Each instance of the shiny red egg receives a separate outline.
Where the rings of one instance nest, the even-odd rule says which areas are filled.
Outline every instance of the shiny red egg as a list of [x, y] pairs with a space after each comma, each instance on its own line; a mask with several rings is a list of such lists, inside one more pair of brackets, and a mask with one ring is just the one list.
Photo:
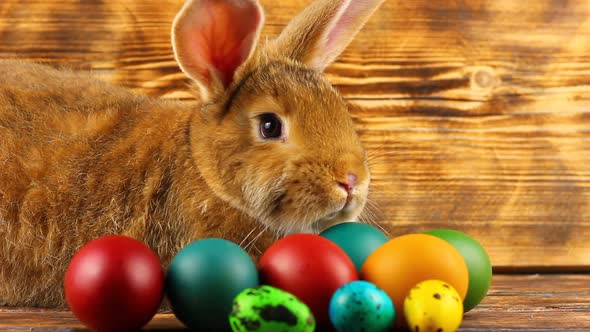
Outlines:
[[66, 300], [71, 310], [80, 321], [88, 327], [96, 331], [126, 331], [139, 329], [150, 321], [157, 311], [163, 296], [164, 274], [159, 260], [155, 253], [142, 242], [126, 236], [113, 235], [99, 238], [90, 242], [81, 248], [73, 257], [66, 272], [64, 285]]
[[319, 325], [325, 325], [330, 323], [328, 312], [330, 300], [335, 291], [342, 286], [358, 279], [357, 271], [352, 261], [340, 247], [331, 241], [318, 235], [308, 234], [294, 234], [281, 239], [270, 246], [260, 259], [258, 266], [261, 282], [278, 288], [293, 294], [303, 302], [309, 306]]

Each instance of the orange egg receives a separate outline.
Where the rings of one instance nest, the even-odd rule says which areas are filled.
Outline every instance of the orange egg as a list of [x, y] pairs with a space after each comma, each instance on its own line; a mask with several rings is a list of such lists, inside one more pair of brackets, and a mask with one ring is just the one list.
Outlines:
[[[426, 234], [410, 234], [391, 239], [372, 253], [366, 260], [361, 269], [361, 278], [375, 284], [389, 295], [393, 301], [397, 312], [403, 312], [403, 303], [410, 290], [421, 281], [433, 279], [440, 280], [451, 284], [459, 294], [463, 300], [467, 294], [469, 276], [466, 264], [461, 254], [450, 244], [446, 241], [434, 236]], [[405, 326], [404, 315], [397, 315], [396, 326]]]

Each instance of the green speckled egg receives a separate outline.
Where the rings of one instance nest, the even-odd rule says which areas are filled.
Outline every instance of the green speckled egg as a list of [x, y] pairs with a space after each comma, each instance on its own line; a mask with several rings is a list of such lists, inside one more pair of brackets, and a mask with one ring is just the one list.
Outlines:
[[250, 288], [246, 289], [236, 296], [233, 302], [233, 308], [229, 318], [231, 327], [234, 332], [268, 332], [281, 331], [304, 332], [313, 332], [315, 328], [315, 320], [309, 308], [292, 294], [270, 286], [263, 286], [256, 288]]

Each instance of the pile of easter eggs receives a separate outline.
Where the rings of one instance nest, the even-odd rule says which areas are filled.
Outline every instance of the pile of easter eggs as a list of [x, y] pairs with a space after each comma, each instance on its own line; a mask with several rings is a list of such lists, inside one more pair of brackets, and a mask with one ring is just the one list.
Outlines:
[[141, 242], [124, 236], [107, 236], [88, 243], [74, 256], [66, 273], [65, 284], [66, 299], [73, 313], [87, 326], [98, 331], [130, 330], [139, 328], [153, 318], [165, 294], [176, 317], [191, 329], [197, 330], [269, 332], [273, 331], [312, 332], [316, 327], [346, 331], [361, 331], [374, 332], [387, 331], [395, 327], [407, 327], [412, 331], [454, 331], [459, 327], [464, 313], [475, 307], [486, 294], [491, 282], [491, 265], [488, 255], [478, 242], [464, 233], [452, 230], [434, 230], [429, 232], [404, 235], [390, 239], [381, 231], [368, 224], [350, 222], [337, 225], [319, 234], [293, 234], [276, 241], [262, 255], [257, 265], [242, 248], [230, 241], [214, 238], [194, 241], [177, 253], [166, 272], [161, 269], [157, 256]]

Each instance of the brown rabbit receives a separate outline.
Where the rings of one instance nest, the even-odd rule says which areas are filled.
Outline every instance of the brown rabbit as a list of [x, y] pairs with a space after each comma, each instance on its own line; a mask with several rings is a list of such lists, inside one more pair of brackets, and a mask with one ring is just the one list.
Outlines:
[[197, 107], [180, 102], [153, 99], [95, 79], [88, 75], [17, 61], [0, 61], [0, 239], [0, 305], [63, 307], [63, 275], [71, 257], [81, 245], [105, 234], [125, 234], [144, 241], [159, 255], [165, 268], [178, 250], [193, 240], [206, 237], [222, 237], [242, 244], [255, 242], [258, 234], [267, 233], [266, 244], [274, 237], [295, 232], [316, 232], [332, 224], [355, 219], [364, 207], [370, 179], [365, 152], [354, 129], [345, 102], [321, 73], [336, 58], [383, 0], [317, 0], [292, 21], [276, 39], [257, 46], [264, 17], [257, 0], [188, 0], [175, 19], [172, 30], [174, 51], [180, 67], [200, 88], [201, 104]]

